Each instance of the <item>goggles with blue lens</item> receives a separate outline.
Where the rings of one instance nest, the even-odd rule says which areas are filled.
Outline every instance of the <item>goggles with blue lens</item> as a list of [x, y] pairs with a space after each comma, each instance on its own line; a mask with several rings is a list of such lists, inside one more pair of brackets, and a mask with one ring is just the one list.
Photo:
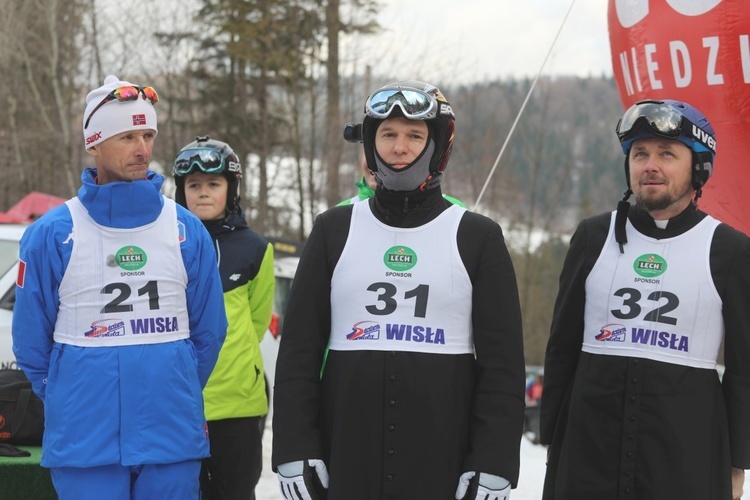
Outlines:
[[675, 108], [661, 101], [640, 101], [629, 108], [618, 123], [616, 129], [617, 135], [621, 143], [628, 141], [640, 134], [643, 123], [648, 125], [655, 134], [671, 139], [677, 140], [682, 136], [691, 139], [691, 142], [698, 142], [706, 147], [709, 151], [715, 152], [715, 144], [696, 135], [694, 128], [699, 129], [704, 137], [711, 137], [708, 133], [693, 123]]
[[439, 104], [437, 99], [432, 95], [413, 89], [405, 89], [391, 89], [378, 91], [370, 96], [366, 103], [365, 110], [366, 115], [378, 119], [384, 119], [389, 117], [395, 106], [399, 106], [404, 116], [408, 119], [421, 120], [427, 120], [435, 118], [439, 112]]
[[174, 162], [174, 174], [179, 176], [191, 174], [197, 170], [207, 174], [214, 174], [223, 172], [225, 167], [225, 157], [219, 151], [209, 148], [198, 148], [180, 151]]

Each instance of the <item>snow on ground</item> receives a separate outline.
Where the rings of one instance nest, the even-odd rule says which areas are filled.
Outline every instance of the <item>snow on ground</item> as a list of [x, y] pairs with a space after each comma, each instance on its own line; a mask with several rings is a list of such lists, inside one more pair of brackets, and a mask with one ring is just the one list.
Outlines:
[[[518, 488], [511, 493], [511, 500], [540, 500], [545, 468], [546, 450], [544, 447], [532, 444], [528, 439], [523, 438], [521, 449], [521, 468]], [[271, 447], [272, 443], [271, 416], [270, 414], [266, 424], [266, 428], [263, 438], [263, 451], [264, 461], [262, 475], [256, 490], [256, 499], [261, 500], [278, 500], [283, 498], [280, 493], [276, 476], [271, 470]]]
[[[533, 444], [524, 437], [521, 444], [521, 464], [518, 488], [511, 492], [511, 500], [540, 500], [542, 495], [542, 489], [546, 468], [546, 449], [542, 446]], [[265, 432], [263, 438], [263, 453], [264, 461], [262, 475], [256, 490], [256, 500], [283, 500], [279, 488], [276, 476], [271, 470], [272, 431], [271, 427], [272, 411], [267, 418]], [[267, 334], [261, 343], [270, 388], [274, 383], [274, 371], [279, 344], [278, 340]], [[750, 473], [747, 473], [744, 487], [745, 497], [750, 499]]]
[[[510, 500], [540, 500], [542, 495], [542, 488], [546, 466], [546, 449], [542, 446], [533, 444], [527, 439], [523, 437], [521, 445], [521, 464], [518, 488], [512, 491]], [[268, 416], [266, 430], [263, 437], [263, 451], [264, 461], [262, 475], [256, 490], [256, 499], [261, 500], [282, 500], [276, 476], [271, 470], [271, 448], [272, 444], [271, 415]], [[747, 473], [743, 492], [750, 495], [750, 473]]]

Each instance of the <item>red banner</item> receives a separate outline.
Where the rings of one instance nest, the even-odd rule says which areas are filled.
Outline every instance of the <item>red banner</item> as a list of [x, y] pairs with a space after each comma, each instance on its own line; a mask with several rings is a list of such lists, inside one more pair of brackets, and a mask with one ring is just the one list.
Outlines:
[[697, 108], [708, 118], [717, 135], [717, 151], [713, 175], [703, 190], [700, 209], [750, 235], [750, 5], [742, 0], [609, 0], [608, 20], [613, 70], [624, 109], [642, 99], [674, 99], [686, 102]]

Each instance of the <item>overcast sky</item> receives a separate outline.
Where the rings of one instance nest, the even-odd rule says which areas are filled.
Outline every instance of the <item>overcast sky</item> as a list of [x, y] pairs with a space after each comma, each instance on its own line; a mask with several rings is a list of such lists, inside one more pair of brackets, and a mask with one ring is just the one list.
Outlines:
[[571, 5], [572, 9], [544, 69], [544, 74], [570, 74], [584, 76], [612, 74], [607, 24], [607, 0], [380, 0], [384, 7], [377, 18], [385, 31], [375, 37], [353, 40], [347, 50], [342, 50], [342, 56], [358, 60], [354, 64], [360, 69], [363, 64], [370, 64], [377, 74], [377, 66], [399, 78], [412, 74], [449, 84], [513, 77], [532, 77], [537, 74]]

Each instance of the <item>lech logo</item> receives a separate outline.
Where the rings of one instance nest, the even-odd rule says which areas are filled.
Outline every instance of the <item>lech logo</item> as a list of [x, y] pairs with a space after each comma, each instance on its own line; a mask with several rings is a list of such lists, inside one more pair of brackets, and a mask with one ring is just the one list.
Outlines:
[[658, 276], [664, 273], [667, 268], [667, 262], [660, 256], [656, 254], [644, 254], [636, 259], [633, 265], [635, 271], [639, 276], [650, 278]]
[[396, 271], [405, 271], [413, 268], [417, 262], [417, 256], [413, 250], [404, 246], [394, 246], [387, 250], [384, 256], [384, 264], [390, 269]]
[[117, 251], [115, 257], [117, 265], [123, 269], [129, 271], [133, 271], [141, 269], [147, 263], [147, 257], [145, 252], [141, 248], [134, 246], [126, 246]]

